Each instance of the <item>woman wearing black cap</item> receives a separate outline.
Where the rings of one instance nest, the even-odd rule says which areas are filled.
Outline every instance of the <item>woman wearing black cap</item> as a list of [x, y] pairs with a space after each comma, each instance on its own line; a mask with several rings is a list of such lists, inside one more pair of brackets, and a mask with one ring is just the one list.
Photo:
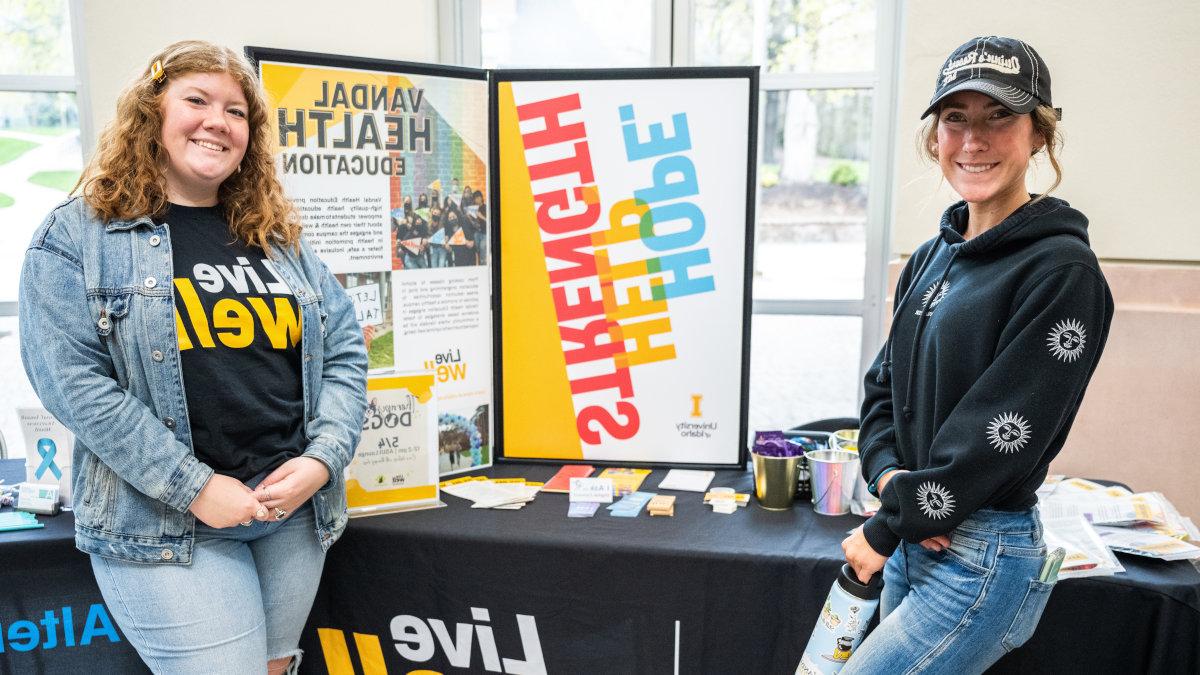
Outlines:
[[847, 559], [863, 581], [882, 569], [885, 583], [880, 624], [855, 653], [841, 673], [980, 672], [1031, 637], [1052, 589], [1053, 579], [1041, 578], [1046, 552], [1036, 508], [1036, 490], [1065, 441], [1106, 340], [1113, 310], [1111, 295], [1088, 241], [1086, 218], [1060, 198], [1029, 195], [1024, 178], [1031, 157], [1045, 150], [1059, 183], [1062, 174], [1056, 156], [1058, 110], [1052, 107], [1049, 72], [1043, 60], [1023, 41], [992, 36], [973, 39], [954, 51], [939, 72], [923, 139], [926, 152], [962, 199], [943, 213], [938, 234], [915, 251], [900, 276], [890, 337], [866, 376], [860, 435], [863, 475], [882, 500], [880, 511], [842, 543]]

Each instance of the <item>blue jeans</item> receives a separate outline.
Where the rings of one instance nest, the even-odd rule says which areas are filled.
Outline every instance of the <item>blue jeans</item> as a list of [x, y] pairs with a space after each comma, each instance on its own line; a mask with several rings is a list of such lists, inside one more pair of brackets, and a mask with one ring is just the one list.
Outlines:
[[325, 555], [315, 535], [314, 512], [310, 501], [282, 522], [254, 522], [250, 525], [215, 530], [197, 521], [193, 562], [189, 565], [160, 565], [136, 563], [91, 555], [93, 570], [105, 602], [121, 629], [144, 662], [156, 673], [266, 673], [268, 660], [293, 656], [293, 673], [301, 655], [297, 645], [315, 597]]
[[950, 534], [951, 547], [943, 552], [930, 552], [916, 543], [903, 542], [885, 565], [880, 624], [863, 642], [840, 672], [844, 675], [871, 673], [980, 673], [1032, 636], [1054, 585], [1037, 580], [1046, 554], [1036, 510], [1012, 513], [981, 508]]

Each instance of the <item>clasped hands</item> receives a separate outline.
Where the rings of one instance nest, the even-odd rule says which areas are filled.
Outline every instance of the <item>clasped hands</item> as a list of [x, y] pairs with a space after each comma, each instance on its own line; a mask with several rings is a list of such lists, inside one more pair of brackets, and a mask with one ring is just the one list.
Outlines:
[[[867, 584], [872, 576], [883, 569], [889, 557], [881, 555], [872, 548], [863, 533], [863, 527], [859, 526], [841, 543], [846, 559], [861, 583]], [[952, 545], [948, 535], [938, 535], [921, 541], [920, 545], [929, 551], [940, 552]], [[904, 470], [889, 471], [879, 479], [878, 491], [881, 495], [887, 484], [896, 474], [904, 472]]]
[[330, 479], [329, 471], [321, 461], [307, 457], [297, 457], [287, 461], [269, 474], [256, 488], [252, 489], [237, 479], [219, 474], [214, 474], [193, 502], [189, 509], [200, 521], [213, 528], [226, 528], [238, 525], [248, 525], [255, 520], [266, 522], [282, 520], [301, 506]]

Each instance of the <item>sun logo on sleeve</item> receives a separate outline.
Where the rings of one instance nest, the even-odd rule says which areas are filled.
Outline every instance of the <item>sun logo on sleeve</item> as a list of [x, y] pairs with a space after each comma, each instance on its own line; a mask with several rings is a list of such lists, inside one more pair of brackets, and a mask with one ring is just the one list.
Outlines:
[[1079, 358], [1085, 346], [1086, 334], [1083, 324], [1073, 319], [1067, 319], [1058, 322], [1049, 333], [1047, 340], [1048, 348], [1053, 356], [1064, 362], [1073, 362]]
[[948, 517], [954, 510], [956, 503], [952, 495], [941, 485], [931, 482], [925, 482], [920, 485], [917, 492], [917, 502], [922, 512], [931, 519], [938, 520]]
[[1022, 449], [1028, 443], [1030, 435], [1030, 424], [1016, 413], [1009, 412], [1000, 415], [988, 424], [988, 439], [991, 445], [996, 449], [1007, 454], [1014, 453]]
[[940, 283], [936, 282], [927, 289], [922, 298], [922, 307], [926, 309], [931, 310], [939, 304], [945, 297], [949, 289], [949, 281], [944, 281]]

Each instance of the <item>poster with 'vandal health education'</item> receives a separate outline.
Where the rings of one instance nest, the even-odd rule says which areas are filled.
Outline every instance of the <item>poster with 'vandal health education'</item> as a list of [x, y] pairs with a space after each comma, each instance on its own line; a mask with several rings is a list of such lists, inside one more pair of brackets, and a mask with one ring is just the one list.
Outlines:
[[350, 295], [368, 346], [370, 373], [433, 371], [439, 405], [437, 465], [443, 475], [490, 465], [491, 349], [487, 88], [485, 71], [251, 47], [245, 50], [258, 68], [267, 95], [281, 181], [300, 213], [306, 239]]
[[492, 86], [499, 248], [495, 277], [500, 300], [498, 326], [497, 445], [505, 458], [683, 465], [734, 466], [743, 462], [745, 440], [757, 70], [751, 68], [606, 71], [496, 71]]

